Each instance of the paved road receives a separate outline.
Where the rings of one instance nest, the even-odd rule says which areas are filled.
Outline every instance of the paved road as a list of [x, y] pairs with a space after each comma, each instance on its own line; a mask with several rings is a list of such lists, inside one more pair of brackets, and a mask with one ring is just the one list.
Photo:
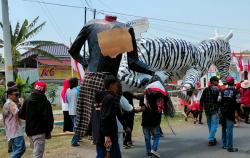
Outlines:
[[[176, 137], [172, 134], [166, 134], [165, 137], [160, 140], [160, 148], [159, 152], [160, 152], [162, 158], [250, 158], [250, 126], [243, 123], [240, 126], [234, 129], [234, 145], [239, 148], [239, 152], [235, 153], [230, 153], [225, 150], [221, 149], [221, 140], [220, 138], [221, 128], [218, 129], [217, 135], [218, 145], [213, 147], [207, 146], [207, 129], [206, 125], [201, 126], [197, 125], [198, 126], [191, 125], [176, 129]], [[123, 151], [123, 158], [145, 158], [145, 145], [143, 137], [135, 138], [135, 148], [127, 149]], [[93, 146], [87, 149], [82, 147], [78, 149], [79, 153], [79, 157], [85, 156], [91, 157], [95, 157], [94, 147]]]

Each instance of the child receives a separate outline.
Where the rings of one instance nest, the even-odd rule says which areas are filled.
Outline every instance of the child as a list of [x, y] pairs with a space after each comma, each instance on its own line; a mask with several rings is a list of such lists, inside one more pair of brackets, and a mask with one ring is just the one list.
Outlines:
[[[158, 147], [160, 134], [160, 124], [162, 112], [166, 107], [164, 99], [165, 94], [164, 96], [161, 92], [149, 89], [148, 90], [146, 86], [145, 95], [145, 103], [140, 102], [140, 106], [142, 106], [138, 109], [135, 109], [135, 112], [139, 112], [142, 111], [142, 125], [146, 146], [146, 153], [148, 157], [154, 156], [155, 157], [160, 157], [159, 153], [156, 151], [158, 151]], [[151, 133], [153, 137], [153, 144], [151, 144]]]
[[116, 103], [115, 98], [116, 100], [116, 95], [119, 89], [119, 84], [117, 78], [111, 75], [108, 75], [104, 80], [104, 84], [105, 90], [103, 94], [103, 99], [101, 103], [101, 107], [100, 132], [100, 136], [98, 140], [97, 141], [96, 146], [97, 158], [105, 158], [105, 155], [110, 154], [112, 158], [121, 158], [121, 154], [118, 142], [118, 138], [117, 134], [118, 132], [116, 118]]
[[194, 118], [194, 124], [196, 124], [198, 120], [197, 121], [199, 115], [199, 124], [203, 124], [201, 120], [202, 120], [202, 110], [200, 106], [200, 100], [202, 93], [202, 89], [201, 91], [200, 87], [201, 89], [200, 84], [201, 83], [197, 82], [196, 85], [198, 89], [195, 89], [191, 98], [191, 104], [190, 108], [192, 111]]
[[226, 78], [226, 83], [227, 81], [228, 87], [223, 91], [222, 92], [222, 119], [222, 133], [223, 149], [227, 149], [229, 153], [230, 152], [237, 152], [238, 150], [237, 148], [233, 148], [233, 131], [235, 115], [235, 110], [237, 109], [236, 100], [236, 92], [234, 86], [234, 78], [230, 76]]
[[[71, 118], [73, 126], [74, 129], [76, 125], [76, 109], [78, 96], [79, 92], [79, 88], [77, 87], [78, 85], [78, 79], [76, 78], [71, 78], [69, 81], [70, 88], [67, 89], [66, 94], [66, 103], [68, 104], [69, 108], [69, 115]], [[71, 141], [71, 144], [73, 147], [80, 146], [80, 144], [78, 142], [80, 138], [78, 135], [74, 134], [74, 135]]]

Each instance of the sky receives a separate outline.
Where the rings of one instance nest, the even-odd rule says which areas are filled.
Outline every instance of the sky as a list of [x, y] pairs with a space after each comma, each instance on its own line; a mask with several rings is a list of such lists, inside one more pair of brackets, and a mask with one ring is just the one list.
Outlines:
[[[141, 36], [148, 37], [154, 38], [161, 37], [170, 37], [184, 39], [193, 42], [197, 42], [208, 39], [214, 36], [214, 31], [217, 30], [221, 34], [227, 34], [231, 29], [235, 36], [230, 40], [231, 48], [233, 51], [250, 50], [250, 23], [249, 16], [250, 0], [126, 0], [122, 1], [118, 0], [38, 0], [45, 2], [63, 4], [74, 6], [97, 9], [97, 14], [96, 19], [102, 19], [107, 14], [111, 14], [105, 11], [129, 14], [134, 16], [129, 16], [113, 13], [112, 14], [117, 16], [119, 21], [124, 22], [130, 21], [139, 18], [135, 16], [148, 17], [149, 19], [149, 31]], [[15, 26], [18, 20], [21, 24], [25, 19], [32, 21], [35, 17], [39, 16], [39, 23], [46, 21], [46, 25], [40, 33], [33, 38], [36, 40], [50, 40], [65, 44], [69, 46], [70, 40], [74, 40], [84, 24], [84, 9], [82, 8], [63, 7], [20, 0], [9, 0], [9, 7], [10, 21], [13, 26]], [[93, 11], [87, 11], [87, 21], [93, 19]], [[3, 39], [2, 31], [0, 31], [0, 38]], [[182, 24], [187, 23], [200, 24], [198, 25]], [[201, 25], [209, 25], [209, 27], [199, 26]], [[103, 10], [104, 14], [98, 12], [98, 11]], [[0, 49], [0, 53], [2, 53], [4, 49]], [[168, 21], [177, 21], [175, 22], [166, 22]], [[2, 9], [0, 15], [2, 16]]]

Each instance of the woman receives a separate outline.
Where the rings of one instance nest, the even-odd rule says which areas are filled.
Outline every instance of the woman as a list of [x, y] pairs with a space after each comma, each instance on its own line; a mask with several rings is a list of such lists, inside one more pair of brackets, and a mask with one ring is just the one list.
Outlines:
[[247, 119], [249, 119], [250, 107], [250, 81], [246, 80], [244, 80], [241, 84], [242, 89], [240, 91], [240, 100], [241, 106], [243, 109], [245, 117], [245, 123], [249, 124], [249, 120]]
[[64, 117], [64, 123], [63, 130], [64, 132], [68, 131], [72, 132], [73, 130], [73, 124], [69, 115], [69, 108], [67, 103], [66, 102], [66, 92], [69, 87], [70, 87], [69, 84], [69, 79], [65, 79], [67, 80], [64, 80], [63, 87], [61, 93], [62, 109]]

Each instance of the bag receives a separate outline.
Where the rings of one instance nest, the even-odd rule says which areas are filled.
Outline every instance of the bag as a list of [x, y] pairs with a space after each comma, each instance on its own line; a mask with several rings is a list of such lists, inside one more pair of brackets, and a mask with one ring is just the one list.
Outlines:
[[149, 89], [147, 89], [146, 92], [146, 101], [145, 99], [146, 104], [145, 104], [150, 110], [155, 109], [155, 107], [151, 107], [156, 105], [156, 109], [158, 113], [161, 113], [164, 109], [165, 106], [163, 105], [165, 104], [164, 99], [162, 94], [156, 91]]
[[227, 112], [232, 104], [235, 104], [236, 100], [235, 95], [235, 90], [230, 88], [227, 88], [227, 90], [226, 88], [222, 94], [222, 99], [223, 103], [222, 112]]

